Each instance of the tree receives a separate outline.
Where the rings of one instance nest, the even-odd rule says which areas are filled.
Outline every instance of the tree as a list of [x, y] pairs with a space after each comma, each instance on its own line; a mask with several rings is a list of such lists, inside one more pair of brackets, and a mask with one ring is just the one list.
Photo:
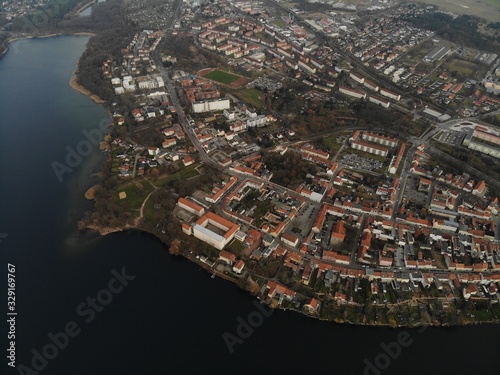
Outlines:
[[157, 168], [152, 168], [150, 172], [151, 176], [154, 178], [155, 178], [159, 177], [160, 173], [159, 169]]

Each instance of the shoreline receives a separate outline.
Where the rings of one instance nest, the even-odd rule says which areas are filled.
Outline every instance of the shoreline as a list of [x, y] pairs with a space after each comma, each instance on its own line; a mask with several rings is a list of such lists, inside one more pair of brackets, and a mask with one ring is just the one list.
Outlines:
[[63, 32], [57, 33], [38, 35], [34, 35], [16, 36], [6, 39], [5, 42], [6, 46], [4, 50], [0, 52], [0, 59], [8, 52], [10, 48], [9, 49], [10, 44], [16, 41], [26, 39], [41, 39], [59, 36], [69, 36], [73, 35], [78, 36], [88, 36], [92, 37], [98, 34], [91, 32], [72, 32], [68, 33]]
[[78, 83], [78, 79], [75, 73], [74, 72], [70, 80], [69, 84], [72, 89], [86, 96], [87, 96], [96, 103], [99, 104], [103, 104], [107, 103], [106, 101], [91, 92], [82, 86]]
[[[499, 324], [500, 321], [469, 321], [454, 325], [444, 324], [425, 324], [405, 325], [397, 324], [396, 326], [389, 324], [372, 324], [364, 322], [353, 322], [349, 320], [344, 320], [326, 319], [314, 314], [309, 314], [303, 311], [287, 307], [280, 306], [275, 309], [285, 311], [289, 311], [300, 314], [304, 316], [324, 322], [343, 325], [348, 324], [352, 326], [358, 326], [400, 329], [404, 328], [409, 329], [416, 329], [425, 327], [444, 328], [466, 327], [476, 325]], [[113, 228], [103, 227], [93, 224], [88, 224], [81, 231], [89, 230], [94, 231], [103, 236], [114, 233], [122, 232], [126, 230], [133, 230], [148, 234], [153, 236], [161, 242], [164, 243], [155, 233], [144, 228], [140, 228], [134, 225], [127, 224], [124, 228]], [[258, 302], [264, 304], [270, 308], [274, 309], [269, 303], [264, 302], [248, 291], [242, 288], [238, 282], [239, 280], [227, 275], [221, 273], [209, 267], [204, 263], [183, 254], [178, 255], [202, 268], [212, 275], [233, 283], [244, 291], [250, 296], [256, 298]]]

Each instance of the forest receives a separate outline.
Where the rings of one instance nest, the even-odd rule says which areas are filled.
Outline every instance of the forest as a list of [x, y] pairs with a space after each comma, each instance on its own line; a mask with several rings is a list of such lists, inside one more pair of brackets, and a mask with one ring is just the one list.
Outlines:
[[80, 58], [77, 75], [80, 84], [104, 100], [109, 101], [115, 97], [114, 92], [111, 86], [104, 78], [101, 68], [104, 61], [108, 58], [119, 61], [121, 60], [121, 49], [127, 46], [138, 28], [128, 22], [123, 4], [117, 0], [109, 0], [104, 3], [96, 4], [91, 16], [64, 21], [60, 24], [67, 30], [78, 30], [85, 29], [85, 25], [98, 33], [89, 40], [87, 48]]
[[69, 17], [69, 13], [78, 5], [81, 0], [50, 0], [48, 3], [40, 7], [34, 12], [21, 17], [15, 18], [10, 25], [7, 30], [18, 33], [41, 34], [58, 30], [60, 28], [59, 23], [62, 20]]
[[478, 30], [479, 18], [468, 15], [461, 15], [454, 18], [447, 14], [439, 12], [429, 12], [413, 17], [407, 17], [407, 20], [416, 26], [434, 31], [439, 36], [445, 39], [458, 44], [482, 50], [496, 52], [498, 49], [498, 45], [493, 37], [484, 35]]
[[192, 36], [179, 34], [177, 35], [171, 35], [160, 43], [159, 49], [166, 54], [176, 55], [177, 60], [176, 67], [185, 70], [190, 73], [195, 73], [202, 68], [213, 67], [215, 68], [227, 65], [226, 64], [222, 57], [205, 49], [196, 47]]
[[301, 155], [292, 151], [288, 151], [285, 155], [281, 155], [278, 153], [264, 152], [263, 154], [266, 166], [273, 174], [271, 181], [273, 182], [293, 189], [303, 181], [304, 181], [307, 174], [315, 175], [319, 168], [314, 164], [306, 161], [302, 159]]

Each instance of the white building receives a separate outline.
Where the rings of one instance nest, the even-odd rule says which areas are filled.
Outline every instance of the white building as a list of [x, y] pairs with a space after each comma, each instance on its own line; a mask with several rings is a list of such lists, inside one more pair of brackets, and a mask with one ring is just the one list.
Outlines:
[[238, 260], [232, 268], [233, 272], [238, 273], [236, 274], [241, 274], [245, 265], [244, 261], [242, 260]]
[[295, 247], [297, 246], [299, 242], [299, 238], [291, 234], [287, 233], [283, 233], [281, 237], [282, 242], [287, 245], [291, 247]]
[[360, 99], [365, 99], [367, 95], [365, 92], [357, 90], [351, 89], [343, 86], [339, 88], [339, 90], [340, 92], [346, 95]]
[[363, 132], [361, 136], [362, 139], [365, 140], [375, 143], [390, 147], [396, 147], [398, 144], [398, 140], [396, 139], [383, 136], [374, 133], [368, 132]]
[[178, 201], [178, 206], [183, 209], [194, 214], [198, 216], [202, 216], [205, 212], [205, 209], [201, 206], [187, 199], [181, 197]]
[[228, 109], [230, 108], [230, 103], [229, 99], [213, 99], [215, 100], [210, 100], [192, 103], [192, 109], [194, 113], [201, 113], [211, 111], [218, 111]]
[[246, 123], [241, 121], [236, 121], [238, 122], [231, 123], [229, 127], [232, 132], [239, 132], [244, 131], [247, 129], [247, 125]]
[[388, 154], [388, 149], [386, 148], [373, 145], [364, 142], [358, 141], [352, 141], [350, 146], [354, 149], [360, 150], [366, 152], [371, 153], [375, 155], [386, 157]]
[[159, 150], [160, 151], [158, 147], [148, 147], [148, 154], [151, 156], [155, 156], [159, 154]]
[[256, 117], [248, 118], [246, 123], [247, 127], [252, 127], [259, 126], [257, 127], [264, 126], [266, 123], [266, 117], [263, 115], [259, 115]]
[[229, 265], [233, 265], [234, 264], [236, 260], [236, 256], [234, 254], [224, 250], [223, 250], [219, 253], [219, 257], [218, 259], [224, 262]]
[[123, 88], [128, 92], [133, 92], [136, 90], [136, 86], [134, 81], [132, 77], [130, 76], [125, 76], [123, 79]]
[[230, 120], [234, 120], [236, 115], [234, 111], [231, 111], [225, 110], [224, 109], [223, 114], [226, 118], [226, 119]]
[[389, 108], [390, 104], [390, 102], [386, 100], [379, 97], [374, 96], [370, 96], [369, 99], [369, 101], [375, 104], [381, 105], [381, 106], [385, 108]]
[[365, 80], [365, 78], [361, 75], [357, 73], [353, 72], [350, 72], [349, 77], [355, 81], [361, 84], [363, 84]]
[[137, 79], [139, 89], [154, 89], [162, 87], [164, 87], [164, 83], [163, 79], [159, 76], [153, 77], [148, 76], [146, 77], [141, 77]]
[[299, 61], [298, 64], [298, 66], [302, 68], [306, 71], [310, 73], [315, 74], [317, 70], [317, 69], [301, 61]]
[[379, 91], [381, 95], [387, 97], [396, 101], [399, 101], [401, 98], [401, 96], [385, 89], [380, 89], [380, 91]]
[[251, 110], [247, 108], [245, 111], [246, 116], [250, 118], [254, 118], [257, 117], [257, 113], [255, 111], [251, 111]]
[[364, 86], [373, 91], [377, 92], [379, 90], [379, 86], [373, 82], [368, 80], [365, 80], [363, 84]]
[[196, 221], [196, 222], [192, 229], [192, 232], [195, 237], [220, 250], [222, 250], [234, 238], [236, 233], [240, 228], [240, 226], [222, 217], [211, 212], [209, 212]]

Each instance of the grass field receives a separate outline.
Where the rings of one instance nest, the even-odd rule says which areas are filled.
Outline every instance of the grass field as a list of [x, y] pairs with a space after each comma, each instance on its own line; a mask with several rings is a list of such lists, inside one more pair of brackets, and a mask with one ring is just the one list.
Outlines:
[[286, 26], [286, 25], [283, 21], [278, 19], [279, 20], [274, 20], [272, 23], [281, 28], [287, 27]]
[[232, 243], [228, 245], [227, 249], [231, 252], [235, 254], [236, 256], [240, 256], [241, 252], [245, 249], [245, 246], [239, 241], [235, 239], [234, 239]]
[[337, 138], [339, 138], [340, 134], [336, 134], [322, 139], [322, 143], [329, 149], [331, 156], [335, 156], [341, 148], [342, 144], [337, 142]]
[[478, 80], [484, 75], [486, 68], [483, 67], [476, 63], [458, 59], [453, 59], [446, 63], [447, 70], [451, 72], [455, 71], [455, 72], [464, 76], [465, 77], [472, 78]]
[[214, 70], [205, 75], [204, 77], [221, 83], [229, 85], [240, 78], [239, 76], [229, 73], [217, 70]]
[[247, 88], [249, 89], [244, 88], [246, 89], [239, 89], [234, 91], [234, 95], [246, 102], [257, 108], [262, 108], [263, 106], [262, 98], [263, 94], [262, 92], [258, 90], [253, 88]]
[[117, 199], [119, 192], [126, 192], [126, 198], [118, 201], [127, 204], [130, 209], [139, 209], [147, 195], [153, 191], [153, 187], [145, 181], [142, 181], [139, 183], [132, 182], [127, 185], [121, 187], [117, 189]]
[[156, 194], [159, 192], [155, 192], [148, 200], [144, 208], [144, 216], [146, 219], [153, 220], [155, 216], [155, 212], [156, 210], [154, 208], [155, 203], [153, 198], [154, 194]]
[[156, 186], [162, 186], [169, 181], [174, 180], [183, 180], [197, 176], [200, 174], [196, 168], [199, 167], [199, 164], [194, 164], [192, 165], [184, 168], [184, 167], [176, 173], [160, 177], [159, 179], [154, 182]]

